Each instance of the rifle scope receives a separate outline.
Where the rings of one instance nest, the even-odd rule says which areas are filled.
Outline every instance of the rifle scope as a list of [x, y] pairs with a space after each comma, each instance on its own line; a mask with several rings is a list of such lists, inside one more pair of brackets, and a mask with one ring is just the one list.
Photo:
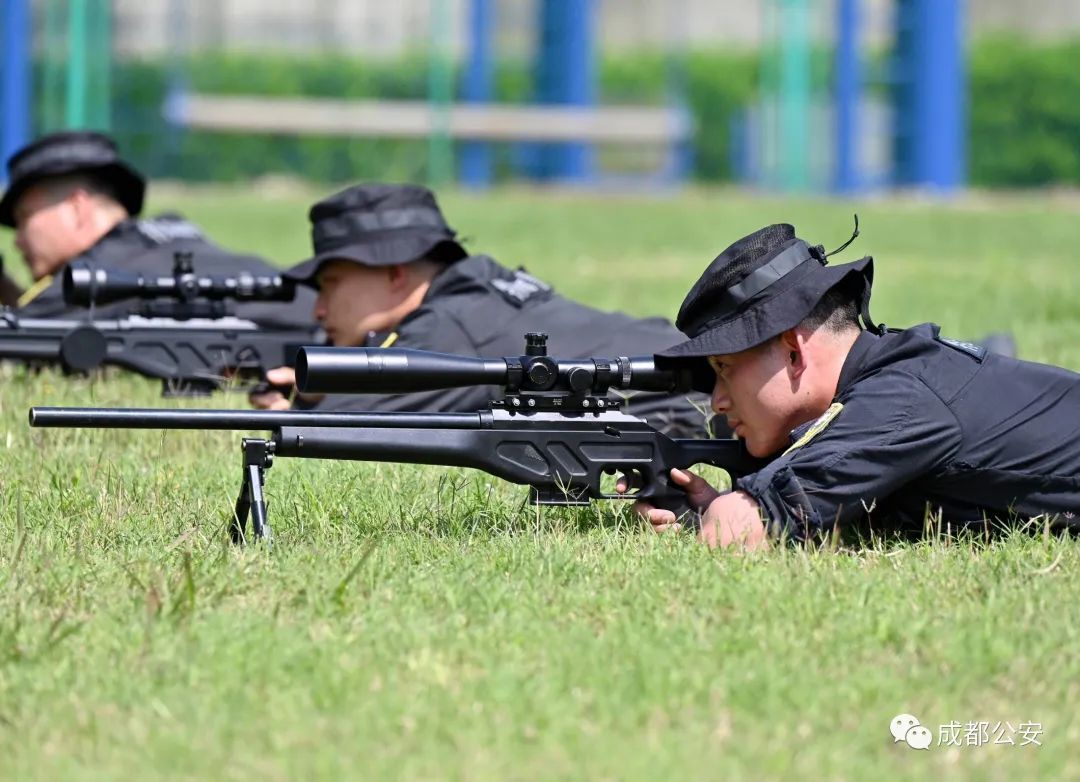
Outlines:
[[170, 299], [183, 303], [226, 300], [276, 302], [293, 300], [296, 284], [277, 275], [260, 275], [244, 272], [233, 275], [198, 275], [193, 270], [190, 253], [177, 253], [172, 275], [146, 275], [122, 270], [101, 268], [82, 262], [68, 264], [64, 269], [62, 282], [63, 294], [66, 303], [79, 306], [101, 305], [128, 299]]
[[303, 347], [297, 352], [296, 381], [300, 391], [316, 393], [400, 393], [479, 385], [504, 386], [509, 392], [536, 393], [549, 392], [569, 395], [606, 394], [610, 388], [662, 392], [687, 391], [690, 387], [690, 373], [685, 370], [656, 369], [652, 356], [607, 358], [559, 359], [546, 356], [545, 335], [527, 336], [526, 355], [517, 357], [481, 358], [408, 349]]

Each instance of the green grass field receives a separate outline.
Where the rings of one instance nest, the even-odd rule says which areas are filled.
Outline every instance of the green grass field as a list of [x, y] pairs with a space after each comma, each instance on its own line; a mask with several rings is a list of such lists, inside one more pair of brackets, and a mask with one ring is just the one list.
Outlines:
[[[92, 382], [4, 367], [0, 400], [0, 777], [8, 779], [778, 779], [1080, 779], [1080, 724], [1074, 716], [1080, 689], [1080, 546], [1034, 533], [989, 543], [954, 540], [845, 551], [778, 550], [747, 556], [708, 552], [685, 536], [655, 536], [618, 507], [539, 512], [523, 503], [524, 490], [472, 472], [405, 466], [279, 461], [267, 485], [275, 548], [228, 546], [224, 526], [239, 483], [239, 433], [29, 430], [25, 413], [31, 404], [243, 406], [241, 395], [183, 402], [159, 399], [154, 382], [115, 374]], [[1011, 329], [1024, 356], [1080, 370], [1080, 277], [1075, 270], [1080, 204], [1075, 197], [972, 197], [955, 203], [907, 201], [781, 201], [721, 190], [657, 198], [515, 191], [446, 195], [443, 208], [474, 249], [529, 268], [567, 293], [597, 306], [673, 316], [686, 289], [726, 243], [768, 222], [791, 220], [805, 237], [834, 248], [849, 236], [852, 210], [860, 213], [863, 235], [840, 260], [868, 252], [878, 259], [873, 314], [892, 326], [934, 319], [955, 337]], [[285, 265], [307, 250], [306, 207], [324, 191], [275, 187], [157, 191], [152, 207], [182, 210], [228, 246], [261, 252]], [[888, 724], [900, 712], [915, 714], [934, 734], [929, 752], [893, 743]], [[959, 723], [959, 747], [938, 746], [941, 725]], [[1039, 745], [1024, 746], [1020, 723], [1037, 724]], [[974, 724], [988, 722], [986, 742]]]

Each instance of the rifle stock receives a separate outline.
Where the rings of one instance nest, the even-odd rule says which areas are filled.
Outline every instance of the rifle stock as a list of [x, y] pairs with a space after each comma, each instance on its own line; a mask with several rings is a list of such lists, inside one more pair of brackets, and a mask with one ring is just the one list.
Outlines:
[[[527, 420], [527, 414], [517, 414], [518, 419], [495, 420], [493, 428], [379, 428], [282, 427], [274, 432], [274, 456], [289, 457], [428, 464], [478, 469], [509, 482], [532, 487], [531, 501], [539, 505], [587, 505], [595, 499], [644, 499], [682, 515], [690, 511], [685, 492], [670, 483], [669, 470], [706, 462], [739, 475], [752, 470], [753, 461], [741, 450], [741, 444], [734, 440], [706, 441], [671, 439], [633, 418], [619, 414], [594, 427], [590, 421], [577, 425], [543, 413], [541, 420]], [[634, 494], [604, 493], [601, 483], [603, 473], [637, 476], [641, 488]]]

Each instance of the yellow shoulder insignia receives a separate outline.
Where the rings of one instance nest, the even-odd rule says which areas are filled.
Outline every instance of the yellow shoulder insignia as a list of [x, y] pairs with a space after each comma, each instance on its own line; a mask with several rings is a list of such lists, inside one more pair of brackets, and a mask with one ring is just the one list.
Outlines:
[[810, 427], [797, 441], [784, 451], [783, 455], [786, 455], [804, 446], [825, 429], [837, 415], [841, 412], [844, 407], [842, 403], [833, 403]]
[[393, 345], [397, 341], [398, 337], [398, 332], [391, 332], [378, 347], [383, 348], [387, 348]]
[[47, 275], [37, 281], [18, 298], [16, 306], [21, 307], [25, 306], [31, 302], [53, 282], [53, 275]]

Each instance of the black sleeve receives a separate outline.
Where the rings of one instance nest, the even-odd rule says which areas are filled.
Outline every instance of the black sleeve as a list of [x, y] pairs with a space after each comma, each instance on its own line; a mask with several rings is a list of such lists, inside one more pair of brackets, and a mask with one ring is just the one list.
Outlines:
[[397, 338], [392, 346], [397, 347], [472, 356], [479, 355], [477, 347], [464, 328], [454, 316], [444, 311], [424, 308], [416, 312], [404, 321], [397, 330]]
[[961, 438], [960, 428], [950, 409], [919, 378], [899, 372], [882, 372], [857, 384], [788, 450], [761, 470], [738, 480], [735, 485], [758, 501], [771, 533], [799, 541], [827, 534], [836, 525], [850, 524], [910, 482], [946, 463], [957, 451]]

